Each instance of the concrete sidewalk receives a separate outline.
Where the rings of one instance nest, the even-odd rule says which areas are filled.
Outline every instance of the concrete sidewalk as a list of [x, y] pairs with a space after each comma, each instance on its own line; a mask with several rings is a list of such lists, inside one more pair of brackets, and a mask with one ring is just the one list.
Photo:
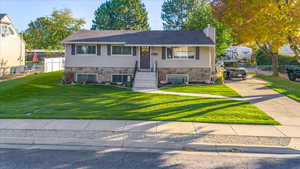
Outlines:
[[278, 146], [300, 148], [300, 127], [296, 126], [276, 126], [254, 125], [215, 124], [186, 122], [173, 122], [151, 121], [92, 120], [33, 120], [11, 119], [0, 119], [0, 144], [44, 144], [67, 145], [113, 146], [116, 147], [174, 149], [178, 150], [196, 148], [204, 144], [221, 145], [244, 145], [267, 146]]

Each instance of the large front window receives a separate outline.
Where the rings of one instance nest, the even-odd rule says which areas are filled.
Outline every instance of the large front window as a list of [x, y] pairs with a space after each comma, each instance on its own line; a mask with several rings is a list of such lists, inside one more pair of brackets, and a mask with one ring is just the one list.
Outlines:
[[78, 45], [77, 48], [77, 54], [96, 54], [96, 46], [84, 45]]
[[132, 48], [127, 46], [112, 46], [112, 54], [115, 55], [132, 55]]
[[195, 48], [193, 47], [176, 47], [172, 48], [167, 48], [167, 55], [168, 59], [180, 60], [195, 59], [196, 51], [195, 53]]

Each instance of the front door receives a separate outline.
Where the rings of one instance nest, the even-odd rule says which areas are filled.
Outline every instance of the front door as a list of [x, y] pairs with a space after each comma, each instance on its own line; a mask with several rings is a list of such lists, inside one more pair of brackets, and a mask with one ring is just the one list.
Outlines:
[[150, 47], [141, 47], [140, 50], [141, 51], [140, 54], [140, 69], [150, 69]]

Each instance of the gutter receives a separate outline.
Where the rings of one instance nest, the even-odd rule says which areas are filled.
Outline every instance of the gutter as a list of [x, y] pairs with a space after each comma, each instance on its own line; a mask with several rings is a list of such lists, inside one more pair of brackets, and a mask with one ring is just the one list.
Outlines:
[[62, 42], [61, 44], [65, 45], [72, 44], [110, 44], [114, 45], [114, 44], [118, 45], [131, 46], [146, 46], [159, 47], [163, 46], [167, 47], [186, 46], [197, 47], [201, 46], [206, 47], [215, 47], [215, 44], [132, 44], [124, 42]]

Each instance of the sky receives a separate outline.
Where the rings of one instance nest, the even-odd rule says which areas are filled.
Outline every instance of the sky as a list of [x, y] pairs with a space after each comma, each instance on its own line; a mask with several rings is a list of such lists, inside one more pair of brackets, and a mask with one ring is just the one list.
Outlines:
[[[94, 12], [100, 4], [107, 0], [0, 0], [0, 13], [6, 13], [10, 16], [13, 21], [13, 23], [18, 30], [23, 31], [27, 28], [29, 23], [34, 20], [38, 17], [50, 15], [53, 9], [62, 9], [67, 8], [72, 10], [74, 17], [83, 19], [87, 22], [84, 27], [86, 29], [91, 29], [92, 21], [94, 17]], [[148, 12], [148, 16], [150, 25], [152, 30], [162, 30], [161, 11], [161, 7], [164, 0], [142, 0], [146, 7]]]

